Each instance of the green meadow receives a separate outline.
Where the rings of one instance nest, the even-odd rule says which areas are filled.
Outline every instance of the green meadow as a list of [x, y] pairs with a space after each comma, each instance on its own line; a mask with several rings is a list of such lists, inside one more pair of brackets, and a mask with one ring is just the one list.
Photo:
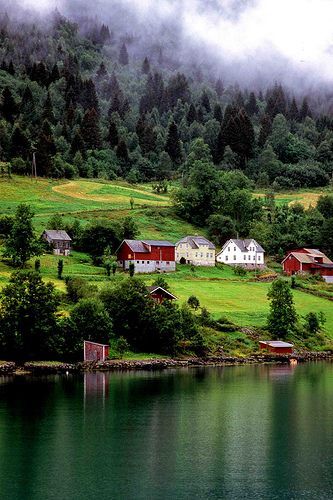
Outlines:
[[[35, 211], [35, 226], [37, 232], [41, 232], [50, 216], [55, 213], [63, 214], [65, 219], [69, 221], [76, 218], [85, 224], [97, 219], [114, 220], [129, 215], [133, 216], [138, 224], [141, 238], [158, 239], [167, 239], [174, 242], [187, 234], [203, 232], [178, 218], [172, 212], [169, 196], [154, 194], [150, 185], [132, 186], [123, 182], [109, 182], [92, 180], [59, 181], [43, 179], [33, 180], [29, 178], [15, 176], [12, 180], [0, 178], [0, 215], [12, 214], [19, 203], [29, 203]], [[244, 277], [237, 277], [229, 266], [220, 266], [212, 268], [197, 268], [193, 271], [189, 266], [178, 266], [177, 272], [164, 276], [168, 282], [173, 293], [183, 302], [191, 295], [196, 295], [202, 306], [206, 307], [216, 318], [223, 315], [240, 326], [261, 326], [265, 324], [268, 309], [267, 292], [270, 284], [253, 281], [253, 272]], [[117, 272], [115, 276], [107, 277], [103, 268], [94, 266], [88, 255], [74, 251], [71, 256], [64, 258], [64, 276], [79, 276], [98, 287], [113, 286], [125, 277], [125, 273]], [[303, 316], [311, 311], [323, 311], [327, 319], [325, 327], [328, 335], [333, 339], [333, 303], [327, 299], [318, 297], [296, 290], [294, 296], [298, 315]], [[58, 290], [64, 292], [65, 286], [64, 280], [57, 280], [57, 269], [58, 257], [47, 254], [41, 256], [41, 271], [45, 280], [53, 282]], [[0, 289], [6, 284], [13, 269], [0, 259]], [[143, 279], [150, 285], [156, 276], [144, 274]], [[332, 296], [333, 286], [328, 286], [327, 297]], [[134, 210], [130, 209], [130, 198], [134, 199]], [[300, 192], [293, 195], [299, 199]], [[28, 264], [33, 268], [33, 260]]]

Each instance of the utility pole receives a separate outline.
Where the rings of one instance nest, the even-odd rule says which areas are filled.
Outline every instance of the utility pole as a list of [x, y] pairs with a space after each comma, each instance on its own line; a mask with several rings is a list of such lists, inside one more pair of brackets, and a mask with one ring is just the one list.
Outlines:
[[32, 160], [32, 177], [35, 177], [36, 181], [37, 179], [37, 169], [36, 164], [35, 151], [33, 151]]

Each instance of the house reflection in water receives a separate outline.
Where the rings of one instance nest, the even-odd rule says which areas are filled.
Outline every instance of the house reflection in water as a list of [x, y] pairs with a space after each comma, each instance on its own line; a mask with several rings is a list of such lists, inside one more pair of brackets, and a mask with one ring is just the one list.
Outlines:
[[101, 400], [104, 402], [109, 395], [109, 379], [106, 373], [102, 372], [84, 372], [84, 398], [85, 402], [90, 399], [93, 400]]

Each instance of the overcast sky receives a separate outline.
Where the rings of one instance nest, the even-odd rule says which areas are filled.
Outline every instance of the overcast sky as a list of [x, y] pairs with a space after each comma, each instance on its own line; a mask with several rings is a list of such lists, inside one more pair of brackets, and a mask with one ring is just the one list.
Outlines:
[[[90, 14], [103, 14], [108, 11], [111, 17], [113, 2], [122, 3], [137, 12], [139, 19], [143, 22], [158, 23], [165, 18], [175, 18], [182, 25], [184, 37], [189, 41], [192, 39], [211, 48], [226, 61], [242, 62], [249, 61], [250, 65], [263, 60], [269, 54], [280, 54], [283, 58], [287, 58], [293, 66], [312, 72], [319, 79], [333, 79], [333, 0], [119, 0], [89, 0], [87, 8]], [[56, 6], [63, 12], [70, 0], [19, 0], [20, 4], [35, 6], [39, 11], [52, 9]], [[86, 2], [82, 0], [82, 12]]]

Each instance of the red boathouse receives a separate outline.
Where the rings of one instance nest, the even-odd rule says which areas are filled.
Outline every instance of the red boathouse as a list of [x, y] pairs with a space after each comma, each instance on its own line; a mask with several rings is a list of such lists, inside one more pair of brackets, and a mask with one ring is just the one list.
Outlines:
[[84, 341], [84, 361], [104, 361], [108, 358], [109, 354], [109, 345], [106, 345], [89, 341]]
[[175, 255], [175, 245], [167, 241], [145, 240], [129, 240], [125, 239], [121, 244], [117, 251], [117, 260], [118, 266], [123, 268], [124, 270], [128, 270], [130, 263], [134, 263], [136, 273], [146, 273], [158, 271], [168, 272], [176, 270]]
[[279, 354], [292, 354], [293, 350], [293, 344], [281, 341], [259, 341], [259, 348], [262, 350], [267, 350], [272, 353]]
[[323, 253], [320, 250], [316, 249], [301, 248], [296, 250], [290, 251], [282, 261], [283, 270], [286, 274], [291, 275], [302, 273], [318, 274], [322, 276], [325, 281], [329, 283], [333, 283], [333, 262]]

